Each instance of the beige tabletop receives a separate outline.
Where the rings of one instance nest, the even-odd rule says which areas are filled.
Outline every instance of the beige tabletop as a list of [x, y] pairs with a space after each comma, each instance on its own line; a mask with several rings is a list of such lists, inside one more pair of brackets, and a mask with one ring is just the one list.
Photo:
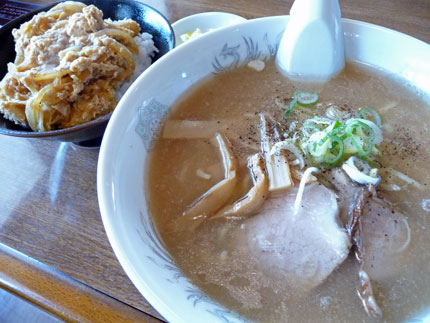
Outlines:
[[[100, 321], [139, 320], [146, 321], [161, 317], [136, 290], [122, 269], [111, 248], [103, 227], [97, 201], [96, 176], [98, 149], [84, 149], [70, 143], [0, 136], [0, 286], [22, 296], [68, 321]], [[343, 17], [370, 22], [406, 33], [430, 44], [430, 0], [339, 0]], [[171, 23], [190, 14], [208, 11], [222, 11], [234, 13], [249, 18], [284, 14], [288, 14], [293, 0], [148, 0], [144, 2], [160, 11]], [[52, 1], [33, 1], [46, 4]]]

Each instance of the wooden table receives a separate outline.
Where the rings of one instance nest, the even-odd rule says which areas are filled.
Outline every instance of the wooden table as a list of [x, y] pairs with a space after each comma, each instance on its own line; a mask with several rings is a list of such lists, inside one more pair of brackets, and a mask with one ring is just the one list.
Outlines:
[[[84, 149], [68, 143], [0, 136], [0, 286], [21, 296], [67, 321], [117, 322], [122, 321], [149, 321], [163, 319], [136, 290], [125, 274], [112, 251], [103, 227], [97, 201], [96, 176], [98, 149]], [[374, 23], [403, 32], [430, 43], [430, 0], [340, 0], [343, 17]], [[274, 15], [287, 14], [293, 0], [146, 0], [148, 4], [160, 11], [172, 22], [191, 14], [207, 11], [227, 11], [250, 18]], [[41, 0], [37, 3], [47, 3], [52, 2]]]

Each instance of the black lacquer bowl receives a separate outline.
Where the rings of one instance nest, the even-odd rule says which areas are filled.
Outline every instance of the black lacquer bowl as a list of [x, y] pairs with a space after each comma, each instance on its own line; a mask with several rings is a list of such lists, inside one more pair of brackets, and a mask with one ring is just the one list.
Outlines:
[[[156, 10], [149, 6], [140, 2], [129, 0], [79, 0], [88, 5], [93, 4], [104, 12], [104, 18], [109, 18], [116, 20], [130, 18], [139, 23], [141, 30], [152, 34], [155, 46], [160, 50], [153, 58], [153, 62], [174, 48], [174, 35], [172, 27], [165, 17]], [[5, 119], [0, 112], [0, 134], [19, 137], [36, 138], [79, 143], [84, 146], [95, 146], [99, 145], [107, 124], [110, 118], [111, 114], [106, 115], [90, 122], [69, 128], [43, 132], [35, 132], [30, 129], [17, 125], [10, 121]], [[12, 29], [17, 28], [23, 23], [29, 20], [37, 13], [48, 10], [58, 3], [54, 3], [31, 12], [20, 17], [4, 25], [0, 30], [0, 81], [7, 72], [7, 63], [14, 61], [15, 57], [14, 41], [12, 34]]]

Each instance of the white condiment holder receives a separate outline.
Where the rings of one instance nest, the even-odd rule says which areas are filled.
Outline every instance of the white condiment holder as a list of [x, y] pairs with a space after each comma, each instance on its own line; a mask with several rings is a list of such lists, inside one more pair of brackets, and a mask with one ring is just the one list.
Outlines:
[[344, 42], [341, 18], [340, 8], [337, 0], [295, 0], [290, 12], [290, 19], [282, 37], [276, 57], [276, 62], [280, 70], [290, 78], [294, 80], [326, 81], [342, 70], [345, 64], [344, 53]]

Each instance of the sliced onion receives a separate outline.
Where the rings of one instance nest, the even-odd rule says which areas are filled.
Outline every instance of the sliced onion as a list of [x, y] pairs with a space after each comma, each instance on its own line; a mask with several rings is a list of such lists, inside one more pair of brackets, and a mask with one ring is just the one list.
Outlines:
[[270, 152], [270, 156], [274, 154], [282, 149], [288, 150], [289, 151], [293, 153], [298, 161], [299, 161], [300, 168], [301, 170], [304, 166], [304, 160], [303, 155], [300, 151], [294, 144], [289, 141], [280, 141], [273, 145], [273, 146]]
[[375, 120], [378, 127], [382, 126], [381, 125], [381, 119], [379, 115], [374, 109], [367, 106], [363, 108], [362, 108], [359, 113], [362, 119], [367, 119], [366, 116], [367, 114], [371, 114]]
[[381, 177], [373, 177], [365, 174], [358, 169], [354, 162], [357, 159], [353, 156], [352, 155], [342, 166], [342, 168], [352, 180], [360, 184], [372, 184], [376, 186], [380, 181]]
[[407, 237], [405, 242], [404, 242], [402, 246], [395, 250], [395, 252], [399, 253], [403, 251], [409, 246], [411, 239], [411, 234], [409, 225], [406, 219], [407, 218], [402, 218], [401, 220], [405, 225], [407, 232]]
[[300, 160], [298, 159], [296, 159], [294, 160], [289, 163], [291, 167], [292, 166], [300, 165]]
[[373, 143], [376, 145], [380, 144], [383, 140], [382, 131], [375, 123], [369, 120], [365, 119], [349, 119], [347, 122], [347, 124], [355, 120], [362, 122], [366, 124], [370, 127], [371, 127], [374, 132], [374, 136], [375, 136]]
[[[359, 158], [356, 158], [354, 157], [353, 161], [352, 161], [354, 165], [355, 166], [357, 167], [359, 171], [367, 175], [369, 175], [371, 168], [368, 163]], [[376, 178], [375, 176], [374, 178]]]
[[391, 174], [392, 175], [397, 177], [408, 184], [410, 184], [421, 190], [423, 190], [425, 186], [403, 173], [392, 168], [386, 168], [381, 170]]
[[381, 184], [380, 186], [383, 190], [390, 191], [398, 191], [402, 190], [403, 187], [398, 186], [400, 185], [394, 184]]
[[329, 144], [329, 141], [327, 140], [321, 145], [317, 145], [326, 137], [326, 133], [322, 131], [318, 132], [313, 133], [307, 142], [306, 147], [307, 145], [307, 151], [314, 157], [319, 157], [323, 156], [326, 152], [328, 148]]
[[291, 122], [289, 126], [289, 130], [290, 132], [294, 131], [298, 123], [298, 121], [295, 121]]
[[313, 117], [315, 118], [308, 119], [304, 121], [304, 123], [308, 123], [323, 124], [329, 125], [334, 121], [328, 118], [318, 117]]
[[207, 180], [211, 179], [212, 175], [205, 172], [200, 168], [199, 167], [196, 171], [196, 175], [199, 177]]
[[429, 212], [430, 212], [430, 199], [424, 199], [422, 202], [422, 207], [424, 211]]
[[349, 114], [348, 112], [344, 111], [343, 111], [338, 107], [334, 105], [331, 105], [326, 109], [325, 114], [329, 119], [336, 120], [345, 120]]

